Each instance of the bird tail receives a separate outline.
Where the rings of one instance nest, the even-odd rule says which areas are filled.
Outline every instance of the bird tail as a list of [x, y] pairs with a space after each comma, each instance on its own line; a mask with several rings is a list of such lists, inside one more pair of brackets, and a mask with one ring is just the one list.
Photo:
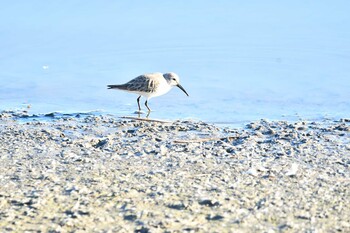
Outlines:
[[107, 85], [108, 89], [121, 89], [121, 86], [123, 85]]

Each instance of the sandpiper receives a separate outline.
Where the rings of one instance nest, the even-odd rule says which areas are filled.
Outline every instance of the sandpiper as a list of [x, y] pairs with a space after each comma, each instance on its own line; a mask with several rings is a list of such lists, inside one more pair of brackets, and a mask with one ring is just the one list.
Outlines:
[[117, 89], [122, 90], [133, 93], [138, 94], [137, 102], [138, 104], [139, 112], [141, 112], [141, 107], [139, 102], [142, 95], [146, 98], [145, 105], [150, 113], [151, 110], [148, 105], [148, 100], [153, 97], [159, 96], [167, 93], [174, 86], [179, 87], [188, 97], [189, 95], [185, 90], [180, 84], [178, 75], [172, 72], [168, 73], [156, 73], [144, 74], [137, 77], [124, 84], [118, 85], [108, 85], [108, 89]]

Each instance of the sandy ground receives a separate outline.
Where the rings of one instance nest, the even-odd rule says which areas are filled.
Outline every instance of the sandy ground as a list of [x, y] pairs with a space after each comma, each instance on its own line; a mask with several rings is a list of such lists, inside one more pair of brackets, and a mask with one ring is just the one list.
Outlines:
[[25, 114], [2, 112], [0, 118], [0, 232], [199, 232], [350, 232], [350, 124], [348, 120], [317, 122], [298, 122], [294, 123], [261, 121], [248, 124], [245, 129], [221, 128], [201, 122], [180, 121], [169, 123], [148, 122], [118, 119], [111, 116], [65, 116], [57, 118], [53, 115], [42, 118], [25, 119]]

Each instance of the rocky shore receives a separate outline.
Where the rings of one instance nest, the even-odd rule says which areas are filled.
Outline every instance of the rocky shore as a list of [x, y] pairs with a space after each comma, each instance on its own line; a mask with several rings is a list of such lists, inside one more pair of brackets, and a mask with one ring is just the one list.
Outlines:
[[39, 118], [12, 112], [1, 112], [0, 117], [0, 232], [7, 232], [350, 232], [350, 124], [348, 118], [337, 121], [311, 122], [259, 121], [248, 124], [244, 129], [222, 128], [202, 122], [183, 121], [159, 122], [122, 119], [111, 116], [78, 115], [56, 117], [54, 113]]

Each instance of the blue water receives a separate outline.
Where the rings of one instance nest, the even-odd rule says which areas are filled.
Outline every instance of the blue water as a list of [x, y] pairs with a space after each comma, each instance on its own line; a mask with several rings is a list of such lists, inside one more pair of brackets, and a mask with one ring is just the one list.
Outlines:
[[53, 112], [71, 113], [97, 111], [118, 116], [132, 115], [137, 108], [136, 100], [137, 96], [129, 93], [107, 90], [105, 85], [123, 83], [143, 73], [172, 71], [179, 74], [182, 84], [190, 95], [186, 96], [177, 88], [166, 95], [149, 100], [149, 105], [154, 110], [149, 117], [169, 119], [193, 119], [226, 124], [238, 124], [260, 119], [283, 120], [337, 118], [350, 117], [350, 1], [344, 1], [201, 1], [66, 1], [22, 1], [3, 1], [0, 10], [0, 109], [18, 109], [30, 106], [29, 112], [33, 114]]

